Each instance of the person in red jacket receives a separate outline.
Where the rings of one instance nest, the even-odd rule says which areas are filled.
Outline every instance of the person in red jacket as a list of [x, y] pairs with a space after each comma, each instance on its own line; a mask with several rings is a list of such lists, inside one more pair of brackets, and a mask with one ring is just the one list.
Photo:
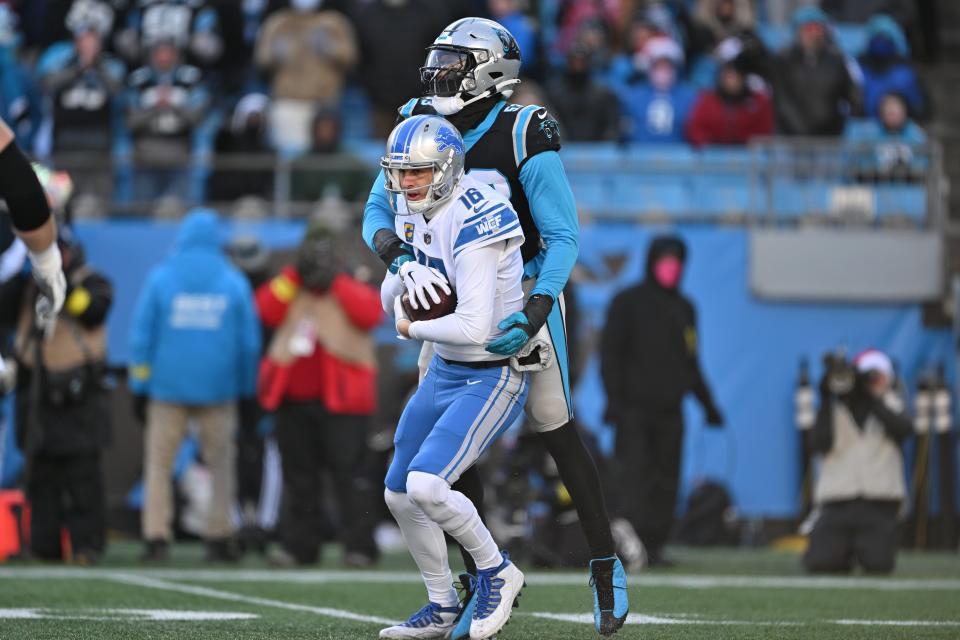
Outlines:
[[275, 565], [311, 565], [319, 559], [324, 518], [322, 478], [329, 471], [337, 498], [340, 534], [345, 546], [345, 564], [365, 567], [376, 560], [378, 553], [373, 537], [375, 502], [373, 487], [361, 473], [367, 452], [366, 439], [371, 418], [376, 406], [376, 369], [372, 331], [382, 321], [379, 291], [344, 273], [330, 237], [307, 237], [298, 249], [295, 264], [284, 268], [279, 275], [258, 288], [255, 295], [261, 321], [275, 333], [261, 364], [257, 395], [264, 409], [275, 412], [276, 437], [280, 452], [284, 485], [284, 506], [280, 529], [281, 550], [269, 556]]
[[774, 118], [771, 101], [767, 95], [759, 91], [753, 91], [748, 85], [746, 77], [735, 61], [731, 60], [722, 65], [718, 72], [717, 87], [713, 90], [704, 92], [699, 96], [687, 125], [687, 138], [693, 145], [700, 146], [708, 144], [725, 145], [744, 145], [753, 137], [773, 134]]

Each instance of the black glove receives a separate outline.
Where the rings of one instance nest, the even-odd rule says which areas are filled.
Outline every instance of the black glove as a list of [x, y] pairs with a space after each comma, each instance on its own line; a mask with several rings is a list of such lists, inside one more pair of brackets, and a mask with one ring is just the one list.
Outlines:
[[337, 258], [330, 241], [325, 239], [305, 241], [298, 250], [296, 257], [295, 268], [300, 276], [304, 286], [312, 291], [320, 293], [324, 292], [329, 288], [339, 271], [339, 266]]
[[715, 428], [719, 428], [723, 426], [725, 421], [724, 417], [718, 408], [713, 404], [711, 404], [705, 408], [706, 416], [706, 424], [711, 427]]
[[132, 396], [132, 411], [135, 418], [142, 426], [146, 426], [146, 416], [148, 397], [144, 394], [136, 394]]

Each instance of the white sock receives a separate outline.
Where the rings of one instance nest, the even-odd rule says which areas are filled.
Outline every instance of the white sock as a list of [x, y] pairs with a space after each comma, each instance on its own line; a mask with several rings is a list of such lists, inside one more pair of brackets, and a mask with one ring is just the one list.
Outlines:
[[429, 600], [444, 607], [456, 606], [458, 602], [457, 593], [453, 586], [453, 577], [448, 563], [447, 546], [443, 532], [438, 525], [429, 518], [417, 504], [410, 500], [407, 494], [395, 492], [388, 489], [385, 492], [385, 500], [400, 528], [409, 549], [420, 571], [428, 593]]
[[409, 497], [424, 511], [426, 515], [461, 544], [473, 558], [479, 569], [493, 569], [502, 563], [500, 551], [491, 534], [480, 518], [475, 505], [462, 493], [452, 490], [447, 482], [435, 475], [415, 471], [408, 474], [407, 487]]

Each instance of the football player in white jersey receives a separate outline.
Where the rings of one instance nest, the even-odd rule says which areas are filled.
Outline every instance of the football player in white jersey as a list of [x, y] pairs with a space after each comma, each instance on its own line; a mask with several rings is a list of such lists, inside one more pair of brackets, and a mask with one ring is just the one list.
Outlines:
[[397, 331], [402, 337], [435, 342], [435, 353], [423, 380], [403, 411], [395, 437], [395, 454], [386, 477], [385, 501], [398, 523], [425, 582], [430, 602], [403, 623], [380, 631], [380, 638], [445, 638], [453, 628], [460, 611], [443, 533], [448, 533], [470, 553], [479, 568], [473, 586], [477, 598], [470, 623], [470, 638], [490, 638], [505, 625], [523, 585], [523, 574], [497, 546], [472, 502], [451, 486], [520, 415], [528, 392], [528, 374], [511, 367], [510, 359], [490, 353], [483, 346], [503, 332], [496, 327], [499, 319], [523, 308], [521, 245], [524, 238], [519, 219], [508, 200], [489, 186], [464, 175], [464, 143], [456, 129], [440, 116], [423, 115], [406, 119], [392, 131], [381, 163], [392, 209], [397, 213], [397, 230], [413, 248], [418, 262], [443, 274], [457, 296], [455, 312], [436, 319], [410, 322], [399, 299], [406, 290], [403, 272], [387, 275], [381, 290], [385, 311], [394, 313]]

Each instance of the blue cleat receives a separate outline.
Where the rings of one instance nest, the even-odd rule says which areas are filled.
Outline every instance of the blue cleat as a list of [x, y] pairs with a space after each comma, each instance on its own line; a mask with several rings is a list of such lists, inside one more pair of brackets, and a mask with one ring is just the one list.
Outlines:
[[590, 562], [591, 574], [590, 583], [594, 593], [594, 613], [595, 627], [598, 633], [605, 637], [615, 634], [623, 625], [627, 617], [629, 607], [626, 574], [621, 562], [618, 557], [614, 556], [609, 558], [595, 559]]
[[450, 640], [463, 640], [469, 638], [470, 634], [470, 628], [476, 604], [475, 592], [476, 588], [476, 577], [468, 573], [464, 573], [459, 575], [462, 594], [460, 609], [454, 627], [450, 634]]
[[380, 630], [379, 639], [442, 639], [447, 637], [453, 627], [459, 608], [455, 607], [443, 607], [436, 603], [431, 602], [415, 613], [406, 621], [398, 625]]

